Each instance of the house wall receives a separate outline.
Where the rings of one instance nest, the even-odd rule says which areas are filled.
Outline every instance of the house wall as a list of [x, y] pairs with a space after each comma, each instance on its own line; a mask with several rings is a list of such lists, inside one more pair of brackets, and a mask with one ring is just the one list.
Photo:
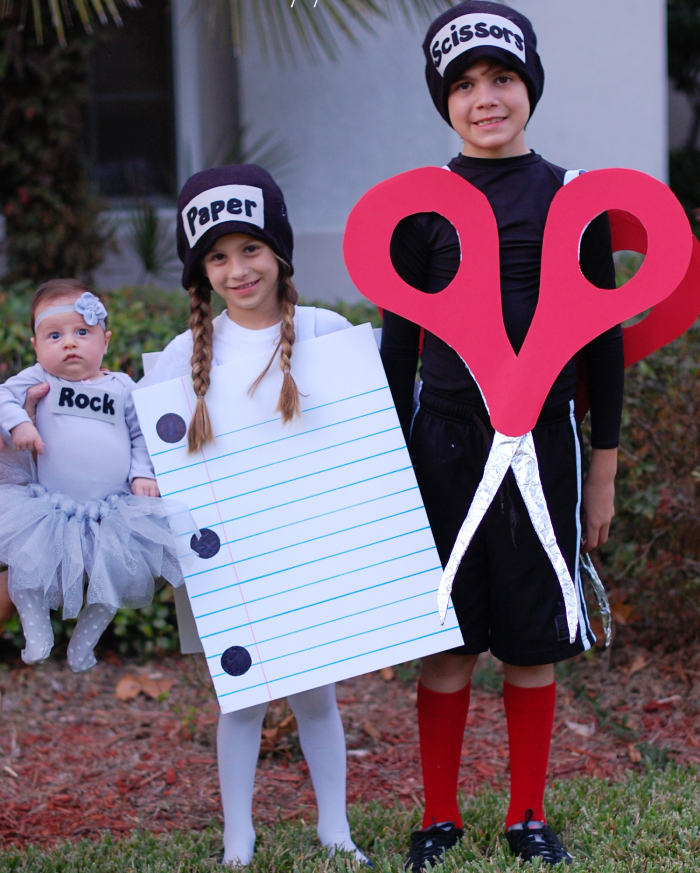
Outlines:
[[173, 53], [175, 76], [176, 133], [178, 147], [178, 181], [180, 186], [192, 174], [206, 167], [224, 161], [238, 126], [238, 103], [236, 99], [237, 73], [232, 51], [229, 26], [225, 18], [208, 19], [204, 5], [193, 0], [173, 0]]
[[[426, 24], [411, 29], [400, 17], [376, 26], [377, 36], [362, 37], [362, 49], [345, 48], [338, 64], [301, 62], [285, 70], [264, 57], [254, 41], [240, 63], [244, 119], [255, 135], [268, 131], [294, 155], [294, 166], [282, 181], [296, 235], [297, 285], [307, 299], [360, 299], [345, 270], [341, 250], [343, 227], [351, 207], [368, 188], [391, 175], [416, 167], [443, 164], [460, 150], [460, 140], [436, 113], [425, 87], [421, 44]], [[513, 0], [512, 4], [533, 19], [547, 78], [544, 95], [528, 129], [528, 145], [555, 162], [570, 168], [621, 166], [637, 168], [665, 181], [667, 176], [667, 107], [664, 0], [557, 0]]]
[[546, 75], [544, 95], [529, 127], [529, 144], [555, 162], [569, 167], [598, 168], [615, 166], [636, 168], [667, 182], [668, 102], [665, 0], [560, 0], [555, 5], [549, 0], [512, 0], [511, 5], [528, 15], [536, 30]]
[[[196, 171], [221, 160], [237, 126], [235, 88], [238, 81], [248, 145], [265, 133], [292, 155], [292, 167], [278, 177], [285, 192], [296, 237], [295, 260], [297, 285], [307, 300], [361, 300], [348, 277], [342, 258], [342, 233], [349, 211], [366, 190], [385, 178], [414, 167], [443, 164], [460, 150], [460, 140], [436, 113], [425, 87], [421, 46], [426, 22], [411, 28], [400, 16], [376, 25], [377, 36], [363, 35], [359, 49], [343, 43], [338, 63], [298, 61], [294, 67], [283, 67], [263, 55], [253, 35], [237, 70], [231, 52], [227, 21], [211, 25], [196, 0], [173, 0], [173, 35], [179, 183]], [[632, 166], [666, 181], [668, 124], [664, 0], [512, 0], [512, 4], [531, 18], [539, 37], [539, 47], [546, 73], [545, 93], [528, 128], [528, 144], [551, 160], [568, 167]], [[138, 279], [140, 268], [125, 244], [119, 257], [110, 255], [96, 279], [106, 288]], [[679, 130], [685, 120], [683, 102], [673, 101], [673, 117]]]
[[377, 37], [363, 36], [360, 49], [343, 43], [338, 63], [298, 61], [295, 67], [284, 69], [264, 57], [254, 42], [241, 60], [243, 117], [254, 133], [272, 132], [293, 156], [293, 166], [281, 180], [296, 238], [295, 262], [297, 286], [304, 298], [362, 300], [346, 272], [342, 256], [342, 237], [345, 221], [353, 205], [371, 186], [393, 175], [423, 165], [441, 165], [459, 149], [460, 139], [435, 113], [425, 85], [420, 45], [423, 26], [411, 30], [401, 18], [376, 26]]

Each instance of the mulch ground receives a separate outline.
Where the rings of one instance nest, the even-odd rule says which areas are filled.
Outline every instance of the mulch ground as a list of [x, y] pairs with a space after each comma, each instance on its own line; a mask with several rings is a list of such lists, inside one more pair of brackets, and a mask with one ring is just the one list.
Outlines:
[[[108, 831], [117, 837], [137, 828], [158, 832], [179, 828], [202, 828], [221, 821], [215, 751], [217, 707], [203, 661], [198, 657], [175, 657], [145, 665], [120, 663], [116, 657], [77, 677], [57, 658], [37, 669], [13, 662], [0, 666], [0, 844], [52, 844], [60, 839], [99, 836]], [[550, 767], [553, 779], [591, 773], [616, 780], [628, 769], [672, 760], [682, 764], [700, 764], [700, 646], [679, 655], [628, 647], [579, 659], [561, 675]], [[348, 738], [348, 801], [403, 802], [420, 806], [422, 789], [415, 712], [415, 667], [410, 665], [345, 681], [338, 686], [338, 699]], [[271, 824], [297, 816], [314, 817], [314, 795], [290, 712], [284, 702], [275, 702], [267, 714], [255, 793], [255, 820]], [[495, 661], [484, 657], [477, 674], [463, 752], [460, 788], [469, 795], [487, 780], [496, 790], [508, 790], [507, 732], [501, 700], [499, 667]]]

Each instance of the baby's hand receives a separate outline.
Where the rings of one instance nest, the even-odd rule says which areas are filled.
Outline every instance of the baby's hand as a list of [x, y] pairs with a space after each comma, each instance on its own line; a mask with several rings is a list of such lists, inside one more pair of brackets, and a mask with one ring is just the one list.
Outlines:
[[43, 454], [44, 443], [38, 431], [34, 425], [29, 422], [23, 422], [15, 427], [10, 431], [14, 449], [18, 451], [35, 451], [39, 454]]
[[156, 480], [142, 477], [137, 477], [132, 480], [131, 486], [132, 494], [139, 496], [146, 496], [156, 498], [160, 496]]

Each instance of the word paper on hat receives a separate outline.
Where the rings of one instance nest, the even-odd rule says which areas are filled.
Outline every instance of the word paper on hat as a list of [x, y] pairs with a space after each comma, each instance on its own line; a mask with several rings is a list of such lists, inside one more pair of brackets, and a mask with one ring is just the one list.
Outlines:
[[135, 391], [133, 396], [163, 497], [173, 496], [189, 505], [202, 535], [192, 544], [199, 556], [185, 577], [191, 605], [223, 713], [461, 645], [463, 641], [452, 609], [441, 627], [433, 605], [442, 569], [370, 325], [364, 325], [294, 345], [292, 371], [302, 394], [302, 415], [284, 426], [275, 410], [283, 376], [274, 365], [251, 399], [247, 390], [267, 364], [266, 357], [251, 357], [213, 369], [207, 403], [217, 439], [197, 454], [187, 454], [186, 429], [196, 402], [190, 378], [182, 378]]

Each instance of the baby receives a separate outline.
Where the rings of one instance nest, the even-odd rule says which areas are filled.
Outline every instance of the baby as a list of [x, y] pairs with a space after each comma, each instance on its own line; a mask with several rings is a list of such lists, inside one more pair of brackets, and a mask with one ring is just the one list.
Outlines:
[[[0, 430], [13, 443], [10, 450], [0, 452], [0, 561], [9, 567], [9, 593], [19, 612], [27, 644], [21, 655], [27, 665], [46, 660], [54, 643], [49, 611], [62, 605], [64, 619], [80, 616], [68, 648], [68, 663], [75, 672], [85, 671], [96, 663], [93, 648], [119, 608], [139, 608], [152, 601], [156, 578], [163, 577], [176, 586], [184, 582], [178, 558], [190, 553], [186, 537], [175, 537], [168, 522], [177, 520], [180, 533], [196, 529], [187, 509], [179, 503], [161, 500], [131, 395], [134, 384], [128, 375], [101, 369], [111, 335], [107, 328], [107, 312], [100, 300], [76, 280], [62, 279], [46, 283], [35, 292], [30, 307], [33, 346], [39, 362], [0, 385]], [[38, 402], [35, 427], [23, 406], [29, 388], [46, 382], [50, 386], [47, 395]], [[84, 597], [84, 574], [90, 578]], [[31, 453], [38, 457], [35, 468]]]

